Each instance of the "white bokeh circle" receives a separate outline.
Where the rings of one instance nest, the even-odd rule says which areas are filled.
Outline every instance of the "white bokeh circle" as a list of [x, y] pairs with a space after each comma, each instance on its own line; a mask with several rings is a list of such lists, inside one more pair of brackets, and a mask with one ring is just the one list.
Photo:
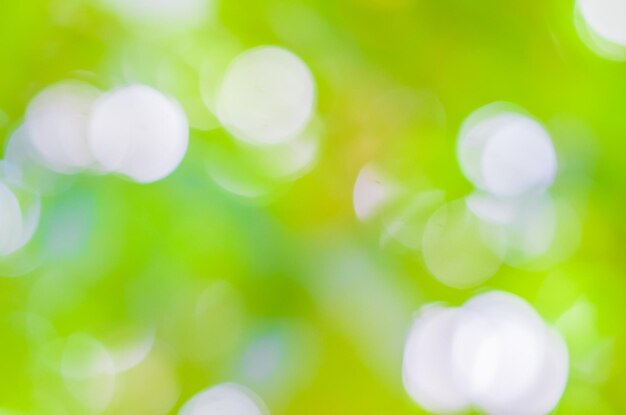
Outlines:
[[266, 46], [249, 50], [238, 56], [228, 68], [217, 93], [216, 108], [217, 115], [224, 127], [238, 139], [256, 145], [268, 145], [286, 142], [296, 137], [306, 126], [312, 115], [315, 102], [315, 86], [312, 74], [304, 62], [294, 54], [282, 48]]
[[130, 85], [112, 91], [103, 95], [94, 103], [89, 125], [89, 144], [94, 157], [103, 171], [122, 173], [139, 182], [146, 183], [162, 179], [174, 171], [182, 161], [188, 145], [188, 124], [184, 113], [176, 102], [153, 88], [142, 85]]
[[457, 144], [457, 154], [463, 173], [476, 187], [498, 196], [512, 196], [535, 190], [544, 190], [551, 185], [556, 175], [557, 161], [551, 137], [542, 125], [530, 117], [496, 103], [479, 109], [469, 116], [462, 127]]

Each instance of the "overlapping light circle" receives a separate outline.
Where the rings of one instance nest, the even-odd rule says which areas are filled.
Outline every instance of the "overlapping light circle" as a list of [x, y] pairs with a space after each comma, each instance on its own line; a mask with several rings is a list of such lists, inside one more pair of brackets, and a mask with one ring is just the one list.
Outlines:
[[150, 87], [142, 85], [130, 85], [102, 94], [95, 88], [81, 82], [69, 81], [49, 87], [35, 97], [28, 107], [25, 123], [25, 131], [29, 144], [36, 154], [36, 159], [52, 170], [63, 173], [70, 173], [86, 170], [121, 173], [141, 183], [153, 182], [169, 175], [180, 163], [186, 151], [188, 142], [188, 126], [185, 114], [175, 100]]
[[48, 168], [58, 172], [72, 172], [89, 167], [93, 165], [93, 158], [89, 149], [87, 137], [87, 128], [92, 104], [98, 97], [100, 92], [92, 86], [78, 81], [67, 81], [49, 87], [40, 92], [30, 103], [27, 110], [25, 120], [26, 131], [31, 143], [39, 158]]
[[462, 126], [457, 146], [457, 154], [463, 173], [476, 187], [495, 195], [504, 197], [513, 196], [533, 191], [541, 191], [549, 187], [555, 178], [557, 165], [556, 155], [549, 134], [538, 122], [526, 115], [497, 104], [493, 104], [475, 111]]
[[71, 174], [89, 171], [121, 174], [141, 183], [150, 183], [166, 177], [177, 168], [186, 153], [188, 142], [188, 127], [185, 114], [173, 99], [152, 88], [142, 85], [130, 85], [102, 94], [94, 86], [78, 81], [66, 81], [51, 86], [38, 93], [28, 105], [23, 125], [17, 128], [9, 138], [4, 153], [5, 158], [0, 164], [0, 256], [9, 255], [24, 246], [31, 239], [38, 225], [41, 205], [39, 197], [54, 187], [56, 173]]
[[89, 145], [95, 159], [104, 171], [119, 172], [139, 182], [146, 183], [162, 179], [171, 173], [180, 163], [186, 151], [188, 142], [188, 125], [183, 111], [174, 100], [149, 87], [141, 85], [132, 85], [115, 90], [103, 95], [94, 103], [88, 125]]
[[569, 358], [567, 348], [557, 332], [546, 326], [531, 306], [522, 299], [512, 294], [497, 291], [481, 294], [469, 300], [461, 308], [449, 308], [438, 305], [425, 307], [414, 323], [406, 343], [403, 367], [405, 387], [413, 399], [427, 410], [437, 413], [446, 413], [466, 410], [473, 407], [490, 414], [548, 414], [558, 403], [567, 383]]

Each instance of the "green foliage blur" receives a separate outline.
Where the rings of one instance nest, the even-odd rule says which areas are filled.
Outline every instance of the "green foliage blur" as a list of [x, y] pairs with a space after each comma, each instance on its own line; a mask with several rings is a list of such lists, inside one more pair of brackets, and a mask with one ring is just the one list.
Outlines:
[[[626, 347], [625, 188], [626, 64], [599, 58], [582, 43], [574, 26], [573, 1], [347, 0], [215, 0], [201, 26], [175, 32], [125, 21], [100, 0], [1, 0], [0, 5], [0, 135], [4, 143], [22, 121], [29, 101], [43, 88], [66, 79], [81, 79], [106, 90], [131, 81], [152, 85], [180, 99], [192, 125], [189, 148], [183, 163], [170, 177], [144, 186], [116, 176], [81, 175], [61, 177], [58, 191], [44, 195], [42, 219], [35, 237], [22, 251], [0, 260], [0, 375], [0, 414], [174, 414], [195, 392], [231, 380], [255, 390], [275, 415], [387, 415], [424, 413], [404, 391], [401, 366], [405, 334], [416, 311], [426, 303], [438, 301], [458, 305], [485, 288], [503, 289], [525, 297], [547, 321], [561, 330], [570, 350], [570, 378], [557, 414], [626, 414], [626, 362], [620, 351]], [[543, 122], [552, 134], [560, 164], [555, 192], [568, 200], [579, 217], [582, 231], [577, 250], [567, 260], [539, 269], [505, 267], [478, 289], [458, 290], [441, 285], [427, 272], [420, 254], [392, 243], [381, 245], [377, 226], [356, 220], [352, 203], [353, 186], [361, 166], [374, 160], [406, 183], [423, 183], [446, 192], [447, 201], [461, 198], [473, 190], [456, 162], [455, 144], [462, 121], [477, 108], [495, 101], [515, 102]], [[296, 181], [261, 183], [263, 197], [245, 198], [226, 191], [208, 175], [212, 166], [221, 165], [247, 180], [250, 161], [233, 158], [223, 143], [232, 139], [203, 104], [201, 92], [239, 52], [260, 45], [279, 45], [298, 55], [311, 69], [317, 85], [316, 123], [322, 133], [319, 157], [311, 171]], [[149, 355], [137, 365], [114, 376], [102, 373], [97, 379], [68, 379], [60, 373], [67, 344], [79, 344], [88, 335], [111, 349], [147, 337], [153, 339]], [[270, 366], [256, 368], [255, 355]], [[111, 402], [100, 405], [107, 393]]]

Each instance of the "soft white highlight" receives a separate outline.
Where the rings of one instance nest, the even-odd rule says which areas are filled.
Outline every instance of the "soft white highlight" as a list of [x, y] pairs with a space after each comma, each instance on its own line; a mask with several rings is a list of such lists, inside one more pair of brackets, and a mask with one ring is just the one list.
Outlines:
[[287, 50], [276, 47], [259, 47], [243, 53], [234, 60], [229, 67], [218, 91], [216, 105], [218, 118], [231, 134], [243, 141], [257, 145], [265, 145], [282, 143], [294, 138], [305, 128], [312, 115], [315, 101], [315, 86], [311, 72], [301, 59]]

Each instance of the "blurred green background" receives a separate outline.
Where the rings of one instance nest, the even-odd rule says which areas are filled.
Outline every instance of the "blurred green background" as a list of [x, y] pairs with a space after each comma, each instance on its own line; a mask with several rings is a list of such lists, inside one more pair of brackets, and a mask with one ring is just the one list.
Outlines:
[[[570, 201], [583, 229], [577, 250], [565, 260], [539, 269], [504, 267], [480, 288], [506, 289], [527, 299], [547, 321], [557, 325], [570, 349], [570, 378], [557, 414], [626, 414], [625, 324], [626, 308], [625, 214], [626, 65], [596, 56], [576, 33], [573, 1], [347, 0], [257, 0], [212, 2], [202, 23], [188, 30], [172, 31], [126, 20], [98, 0], [3, 0], [0, 4], [0, 135], [5, 141], [20, 124], [29, 101], [44, 87], [66, 79], [85, 80], [105, 89], [129, 82], [143, 82], [175, 96], [185, 108], [191, 124], [189, 149], [181, 166], [165, 180], [143, 186], [115, 176], [80, 175], [61, 177], [55, 191], [44, 195], [41, 222], [33, 242], [0, 262], [0, 330], [0, 414], [174, 414], [194, 393], [214, 384], [232, 380], [252, 388], [275, 414], [423, 414], [402, 386], [401, 367], [405, 333], [418, 307], [433, 300], [459, 305], [477, 291], [448, 288], [429, 275], [419, 254], [394, 243], [381, 245], [378, 226], [355, 219], [352, 198], [354, 182], [362, 165], [375, 160], [404, 183], [423, 183], [446, 192], [447, 201], [467, 195], [472, 188], [459, 169], [454, 149], [461, 122], [475, 109], [495, 101], [509, 101], [523, 107], [545, 124], [553, 138], [559, 161], [559, 174], [553, 191]], [[311, 69], [317, 85], [316, 123], [322, 136], [318, 157], [311, 171], [294, 182], [260, 180], [249, 160], [236, 158], [228, 149], [229, 135], [203, 105], [202, 91], [237, 53], [259, 45], [279, 45], [298, 55]], [[98, 354], [100, 347], [142, 349], [142, 341], [151, 344], [146, 359], [118, 374], [68, 380], [58, 369], [69, 365], [63, 351], [70, 347]], [[220, 165], [242, 182], [255, 186], [261, 196], [249, 198], [229, 192], [213, 180], [208, 170]]]

